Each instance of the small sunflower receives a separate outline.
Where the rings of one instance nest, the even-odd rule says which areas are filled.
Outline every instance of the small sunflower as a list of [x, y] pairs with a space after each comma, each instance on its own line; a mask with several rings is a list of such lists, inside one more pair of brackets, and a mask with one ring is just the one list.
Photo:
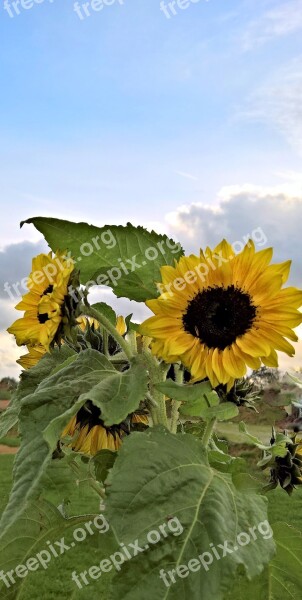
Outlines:
[[23, 369], [27, 370], [34, 366], [39, 362], [46, 352], [46, 349], [41, 345], [37, 345], [35, 346], [28, 346], [28, 353], [24, 355], [23, 355], [16, 361]]
[[153, 337], [152, 352], [170, 364], [180, 360], [191, 373], [194, 380], [209, 379], [214, 388], [219, 384], [226, 384], [229, 391], [236, 380], [244, 376], [248, 367], [257, 370], [262, 363], [270, 367], [278, 367], [277, 349], [293, 357], [295, 348], [286, 340], [298, 341], [293, 329], [302, 322], [302, 315], [298, 309], [302, 304], [302, 291], [292, 287], [281, 289], [288, 277], [291, 261], [269, 265], [273, 252], [271, 248], [256, 252], [252, 241], [248, 242], [240, 254], [235, 255], [231, 246], [224, 239], [213, 251], [209, 248], [198, 256], [181, 257], [175, 267], [165, 266], [161, 268], [162, 282], [159, 286], [161, 293], [160, 298], [145, 302], [155, 315], [145, 321], [140, 328], [141, 334]]
[[48, 351], [51, 343], [55, 337], [63, 318], [63, 314], [62, 310], [65, 298], [68, 292], [68, 286], [74, 267], [72, 261], [65, 259], [63, 254], [58, 253], [53, 256], [51, 252], [48, 254], [41, 254], [34, 258], [32, 262], [32, 271], [28, 280], [28, 284], [29, 292], [22, 297], [22, 301], [16, 306], [17, 310], [25, 311], [24, 316], [16, 321], [9, 327], [7, 331], [15, 336], [18, 345], [23, 345], [34, 346], [41, 345]]
[[[91, 456], [93, 456], [101, 450], [107, 449], [113, 451], [117, 451], [120, 447], [122, 443], [122, 439], [125, 435], [129, 435], [131, 431], [141, 426], [148, 427], [148, 416], [142, 412], [135, 413], [129, 416], [127, 420], [120, 424], [106, 427], [100, 416], [100, 410], [89, 401], [85, 405], [69, 423], [61, 434], [62, 444], [72, 448], [75, 452], [79, 452]], [[69, 442], [63, 442], [67, 436], [73, 439]]]

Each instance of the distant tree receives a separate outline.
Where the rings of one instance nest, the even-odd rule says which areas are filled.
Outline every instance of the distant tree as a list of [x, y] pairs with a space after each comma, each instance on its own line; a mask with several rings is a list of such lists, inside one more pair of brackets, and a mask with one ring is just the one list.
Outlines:
[[16, 389], [18, 384], [16, 379], [12, 377], [5, 377], [1, 379], [0, 384], [1, 387], [7, 387], [8, 390], [13, 391]]
[[268, 367], [264, 366], [259, 369], [252, 372], [249, 379], [256, 385], [262, 389], [267, 385], [276, 384], [280, 381], [280, 373], [278, 369]]

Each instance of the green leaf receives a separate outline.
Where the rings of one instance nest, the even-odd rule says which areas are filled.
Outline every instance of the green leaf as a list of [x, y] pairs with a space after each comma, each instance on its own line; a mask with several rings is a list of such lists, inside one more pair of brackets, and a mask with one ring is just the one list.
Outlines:
[[[273, 539], [265, 540], [260, 535], [246, 547], [241, 546], [237, 536], [241, 533], [249, 533], [250, 528], [267, 520], [267, 500], [248, 488], [248, 493], [239, 490], [233, 484], [231, 475], [218, 472], [210, 467], [205, 450], [201, 442], [191, 435], [174, 435], [162, 428], [153, 428], [144, 433], [134, 433], [124, 442], [111, 473], [107, 504], [108, 517], [119, 543], [132, 543], [135, 539], [144, 551], [124, 564], [120, 573], [113, 580], [112, 599], [135, 600], [168, 600], [182, 600], [187, 597], [193, 600], [222, 600], [226, 588], [232, 584], [239, 563], [244, 566], [249, 577], [255, 577], [274, 554]], [[200, 564], [200, 570], [193, 573], [189, 571], [184, 578], [177, 577], [174, 584], [166, 585], [160, 577], [160, 570], [170, 571], [188, 563], [206, 552], [210, 553], [202, 558], [210, 563], [208, 571]], [[223, 545], [227, 541], [233, 552], [228, 554], [220, 561], [212, 553], [212, 544], [223, 556], [219, 544]], [[153, 543], [148, 535], [152, 531], [165, 531], [160, 538], [152, 535]]]
[[52, 375], [55, 374], [66, 367], [73, 363], [77, 358], [77, 354], [75, 352], [73, 355], [68, 358], [62, 363], [57, 366], [53, 369], [52, 370], [50, 374]]
[[252, 444], [262, 450], [270, 453], [274, 456], [285, 457], [287, 453], [287, 449], [286, 445], [292, 443], [292, 440], [287, 436], [281, 433], [277, 433], [275, 443], [271, 445], [272, 444], [267, 445], [263, 444], [261, 440], [254, 436], [248, 433], [246, 426], [244, 422], [239, 422], [239, 431], [245, 434]]
[[120, 423], [127, 418], [127, 416], [135, 411], [146, 396], [148, 388], [148, 380], [146, 370], [144, 369], [141, 357], [137, 356], [132, 359], [130, 363], [130, 367], [127, 371], [121, 372], [116, 371], [110, 376], [106, 378], [90, 389], [88, 393], [83, 395], [82, 399], [91, 401], [100, 408], [103, 420], [105, 425], [109, 426]]
[[117, 453], [106, 449], [101, 451], [93, 457], [92, 461], [94, 465], [96, 478], [99, 482], [104, 483], [106, 480], [109, 472], [112, 468], [117, 457]]
[[280, 522], [272, 525], [277, 551], [276, 555], [265, 570], [261, 576], [251, 582], [247, 581], [244, 577], [239, 578], [237, 577], [231, 592], [225, 600], [253, 600], [256, 598], [259, 600], [301, 600], [302, 541], [302, 533], [294, 528], [285, 523]]
[[97, 311], [103, 315], [110, 321], [112, 325], [116, 326], [117, 320], [117, 316], [114, 310], [107, 304], [103, 302], [99, 302], [99, 303], [94, 304], [90, 307]]
[[180, 407], [179, 411], [182, 415], [189, 416], [198, 416], [203, 418], [205, 410], [212, 406], [219, 405], [219, 398], [216, 392], [212, 388], [212, 387], [209, 381], [193, 385], [189, 384], [184, 385], [176, 383], [171, 378], [163, 382], [155, 385], [156, 389], [163, 393], [171, 399], [185, 403]]
[[45, 354], [39, 362], [34, 366], [31, 369], [23, 371], [20, 376], [20, 381], [17, 389], [13, 396], [8, 408], [0, 415], [0, 438], [4, 437], [12, 427], [14, 427], [18, 422], [19, 413], [22, 399], [35, 391], [40, 382], [49, 375], [56, 366], [62, 364], [68, 358], [75, 354], [74, 351], [64, 345], [61, 349], [56, 349], [49, 353]]
[[214, 468], [222, 472], [227, 473], [231, 473], [246, 472], [247, 466], [246, 462], [243, 458], [239, 457], [234, 457], [215, 450], [209, 452], [208, 457], [210, 465]]
[[[38, 552], [45, 551], [40, 557], [46, 559], [45, 550], [49, 550], [47, 543], [48, 540], [61, 540], [63, 535], [65, 539], [67, 531], [96, 517], [97, 513], [90, 515], [87, 514], [65, 519], [57, 508], [45, 500], [33, 502], [24, 512], [14, 525], [2, 538], [0, 547], [1, 553], [1, 569], [6, 573], [11, 570], [15, 570], [18, 565], [26, 565], [27, 559], [34, 559]], [[1, 600], [14, 600], [19, 598], [26, 581], [26, 577], [22, 579], [15, 576], [16, 583], [8, 588], [3, 584], [1, 585]], [[41, 572], [45, 572], [41, 563], [37, 561]], [[58, 554], [60, 560], [60, 551], [58, 548]], [[53, 562], [58, 559], [53, 557]]]
[[55, 374], [49, 376], [39, 384], [35, 392], [25, 397], [21, 402], [20, 421], [20, 430], [22, 441], [14, 466], [14, 483], [9, 502], [2, 516], [1, 523], [1, 528], [4, 532], [20, 514], [25, 502], [31, 499], [43, 474], [48, 466], [62, 431], [72, 417], [85, 402], [85, 394], [104, 378], [109, 376], [116, 371], [107, 359], [100, 353], [94, 350], [86, 350], [79, 354], [74, 362]]
[[212, 388], [209, 382], [202, 383], [195, 385], [181, 385], [176, 383], [171, 380], [166, 387], [165, 383], [155, 386], [168, 395], [168, 389], [174, 399], [185, 402], [178, 410], [183, 416], [195, 416], [201, 417], [204, 421], [209, 421], [215, 418], [220, 421], [225, 421], [236, 417], [239, 413], [238, 407], [234, 404], [228, 403], [219, 404], [219, 399], [218, 395]]
[[174, 265], [174, 261], [179, 259], [183, 252], [181, 246], [170, 240], [167, 236], [148, 231], [142, 227], [135, 227], [128, 222], [127, 227], [117, 226], [105, 226], [100, 228], [84, 223], [76, 223], [52, 218], [36, 217], [22, 222], [21, 226], [25, 223], [32, 223], [44, 236], [48, 244], [54, 252], [58, 250], [70, 252], [76, 263], [76, 267], [80, 269], [80, 279], [83, 284], [94, 282], [99, 285], [106, 285], [111, 286], [117, 296], [143, 302], [158, 295], [156, 283], [161, 281], [160, 268], [164, 265]]
[[[155, 386], [158, 391], [163, 393], [170, 398], [177, 401], [194, 403], [195, 401], [197, 402], [207, 394], [211, 393], [213, 389], [209, 381], [192, 385], [193, 384], [181, 384], [177, 383], [171, 379], [168, 379], [164, 382], [159, 383]], [[207, 404], [204, 405], [208, 406]]]
[[238, 407], [234, 404], [230, 402], [226, 402], [217, 406], [213, 406], [206, 408], [202, 411], [202, 418], [206, 420], [211, 420], [215, 418], [220, 421], [225, 421], [237, 417], [239, 413]]

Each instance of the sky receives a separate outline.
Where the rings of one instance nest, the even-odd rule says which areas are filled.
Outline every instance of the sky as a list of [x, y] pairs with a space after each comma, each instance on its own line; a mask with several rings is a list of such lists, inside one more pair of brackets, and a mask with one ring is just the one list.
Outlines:
[[[1, 197], [0, 246], [0, 375], [18, 375], [19, 369], [14, 362], [20, 351], [5, 330], [18, 315], [3, 287], [4, 282], [18, 281], [29, 274], [32, 256], [47, 248], [32, 226], [18, 227], [21, 220], [40, 215], [98, 224], [134, 222], [167, 233], [181, 241], [187, 250], [197, 252], [200, 246], [218, 243], [224, 235], [233, 242], [260, 228], [268, 245], [276, 246], [275, 260], [293, 259], [291, 283], [301, 287], [302, 274], [300, 225], [302, 218], [302, 0], [181, 0], [169, 6], [169, 0], [106, 0], [75, 3], [71, 0], [24, 0], [16, 2], [1, 0], [0, 15], [0, 185]], [[129, 313], [129, 302], [115, 299], [111, 291], [101, 290], [102, 299], [112, 301], [118, 313]], [[302, 346], [300, 342], [295, 360], [281, 359], [281, 367], [302, 366]], [[149, 313], [144, 307], [131, 306], [136, 318], [141, 320]]]

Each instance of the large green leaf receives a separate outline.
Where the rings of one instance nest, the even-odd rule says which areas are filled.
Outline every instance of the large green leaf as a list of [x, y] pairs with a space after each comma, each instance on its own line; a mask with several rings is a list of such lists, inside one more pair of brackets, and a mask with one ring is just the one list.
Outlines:
[[20, 376], [20, 381], [17, 389], [13, 396], [10, 404], [6, 411], [3, 412], [0, 417], [0, 438], [4, 437], [11, 428], [17, 424], [21, 405], [21, 400], [28, 395], [33, 393], [41, 381], [49, 375], [52, 371], [54, 369], [74, 354], [74, 351], [65, 345], [60, 348], [62, 349], [56, 349], [49, 353], [45, 354], [39, 362], [34, 366], [31, 369], [23, 371]]
[[90, 400], [101, 409], [102, 418], [106, 426], [121, 423], [129, 414], [134, 412], [145, 398], [148, 388], [147, 384], [148, 380], [146, 371], [143, 367], [141, 358], [139, 356], [132, 359], [130, 367], [127, 371], [121, 372], [116, 371], [110, 376], [97, 383], [87, 394], [82, 396], [83, 399]]
[[237, 578], [235, 585], [226, 600], [261, 600], [301, 600], [302, 580], [301, 581], [302, 565], [302, 533], [294, 528], [285, 523], [280, 522], [272, 525], [277, 551], [276, 555], [265, 570], [261, 577], [257, 577], [255, 581], [249, 582], [243, 577]]
[[79, 409], [86, 400], [82, 397], [102, 379], [111, 375], [116, 371], [107, 359], [101, 354], [94, 350], [86, 350], [78, 355], [75, 361], [58, 372], [48, 377], [39, 384], [35, 392], [25, 397], [21, 403], [20, 420], [21, 446], [16, 458], [14, 469], [14, 483], [9, 503], [2, 516], [1, 528], [5, 531], [20, 514], [25, 502], [30, 500], [36, 489], [41, 477], [49, 464], [53, 452], [62, 431], [70, 419]]
[[[274, 543], [272, 539], [265, 540], [260, 534], [246, 547], [241, 546], [237, 536], [267, 520], [267, 500], [254, 492], [253, 487], [247, 483], [243, 485], [244, 474], [240, 476], [240, 490], [234, 485], [231, 475], [219, 472], [210, 467], [206, 451], [200, 441], [190, 435], [174, 435], [161, 428], [156, 428], [144, 433], [134, 433], [125, 441], [109, 477], [107, 509], [110, 522], [120, 543], [133, 543], [135, 539], [144, 551], [125, 563], [120, 574], [115, 578], [112, 593], [112, 599], [135, 600], [154, 600], [182, 600], [187, 597], [193, 600], [222, 600], [225, 591], [232, 582], [238, 565], [243, 565], [249, 577], [257, 576], [274, 553]], [[176, 577], [175, 583], [168, 586], [159, 578], [160, 570], [170, 571], [186, 564], [206, 552], [211, 554], [203, 556], [203, 560], [210, 562], [208, 571], [200, 564], [199, 572], [188, 572], [184, 578]], [[160, 541], [153, 545], [148, 536], [149, 531], [160, 531], [160, 526], [164, 526], [167, 536], [162, 535]], [[174, 536], [168, 529], [170, 522], [177, 517], [183, 529], [181, 535]], [[233, 551], [222, 558], [223, 551], [218, 544], [224, 545], [226, 540]], [[211, 543], [220, 554], [220, 559], [213, 557]]]
[[76, 262], [76, 266], [80, 271], [81, 283], [94, 282], [111, 286], [118, 297], [123, 296], [133, 300], [142, 301], [159, 296], [156, 283], [161, 281], [160, 267], [164, 265], [174, 265], [174, 260], [179, 258], [183, 253], [182, 248], [166, 236], [148, 231], [142, 227], [134, 227], [129, 223], [126, 227], [120, 226], [105, 226], [100, 228], [84, 223], [76, 223], [52, 218], [37, 217], [28, 219], [23, 223], [32, 223], [44, 236], [53, 251], [69, 251]]
[[[1, 561], [1, 569], [5, 574], [9, 571], [14, 571], [18, 565], [32, 565], [34, 561], [40, 572], [45, 573], [43, 566], [43, 558], [47, 568], [58, 560], [62, 559], [61, 552], [69, 552], [75, 544], [67, 539], [68, 530], [71, 530], [94, 519], [98, 513], [81, 515], [69, 518], [64, 518], [59, 510], [47, 501], [43, 500], [31, 503], [14, 525], [2, 538], [0, 547]], [[32, 573], [28, 569], [28, 576], [22, 579], [13, 574], [15, 584], [6, 576], [7, 583], [11, 585], [9, 589], [3, 582], [0, 582], [1, 600], [14, 600], [21, 597], [23, 588], [26, 584], [27, 578]], [[53, 546], [57, 552], [58, 556], [53, 556], [48, 563], [47, 551], [49, 553], [48, 541], [53, 542]], [[56, 543], [64, 537], [64, 547], [60, 548]], [[37, 554], [42, 558], [37, 559]]]

